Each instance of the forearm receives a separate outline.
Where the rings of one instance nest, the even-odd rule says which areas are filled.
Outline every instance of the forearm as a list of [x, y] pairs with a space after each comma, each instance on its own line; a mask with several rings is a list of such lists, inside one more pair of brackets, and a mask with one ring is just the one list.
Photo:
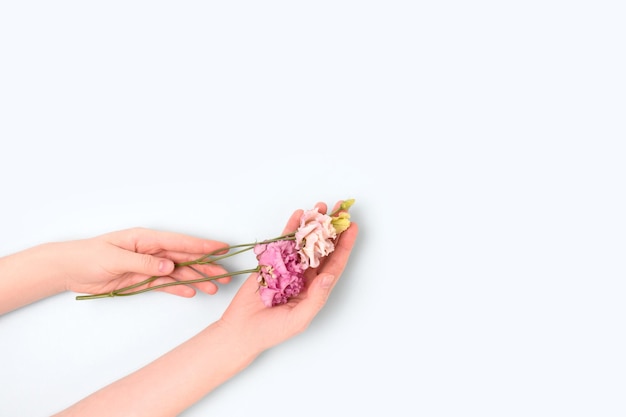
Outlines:
[[56, 255], [59, 248], [64, 243], [47, 243], [4, 257], [0, 259], [0, 315], [46, 297], [54, 295], [64, 291], [65, 287], [64, 275], [62, 263]]
[[216, 322], [191, 339], [139, 370], [107, 386], [56, 415], [56, 417], [83, 416], [97, 417], [102, 416], [127, 416], [172, 417], [178, 415], [197, 401], [249, 365], [261, 353], [252, 348], [235, 343], [241, 337], [225, 329]]

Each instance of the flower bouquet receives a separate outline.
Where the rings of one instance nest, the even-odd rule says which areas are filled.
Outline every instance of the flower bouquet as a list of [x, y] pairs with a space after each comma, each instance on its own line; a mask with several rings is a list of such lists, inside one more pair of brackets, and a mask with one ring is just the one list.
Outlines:
[[[134, 295], [173, 285], [187, 285], [241, 274], [258, 273], [259, 292], [262, 302], [268, 307], [283, 304], [301, 292], [305, 285], [304, 274], [306, 269], [319, 267], [321, 259], [334, 252], [336, 240], [342, 232], [350, 227], [350, 215], [348, 211], [355, 199], [344, 200], [331, 214], [322, 214], [315, 208], [303, 212], [298, 229], [294, 232], [259, 242], [246, 243], [222, 248], [192, 261], [177, 263], [175, 268], [190, 267], [202, 277], [196, 279], [170, 282], [158, 285], [148, 286], [160, 276], [153, 276], [135, 284], [106, 293], [76, 296], [76, 300], [81, 300]], [[252, 249], [258, 262], [256, 267], [214, 276], [209, 276], [192, 267], [196, 265], [215, 264], [222, 260], [246, 252]]]

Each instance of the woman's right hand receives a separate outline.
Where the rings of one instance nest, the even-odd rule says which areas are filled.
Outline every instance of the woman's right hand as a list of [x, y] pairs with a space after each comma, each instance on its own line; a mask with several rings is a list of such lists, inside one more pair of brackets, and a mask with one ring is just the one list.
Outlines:
[[[258, 350], [254, 353], [259, 353], [304, 331], [324, 305], [347, 263], [358, 234], [358, 225], [352, 221], [349, 228], [340, 234], [336, 242], [334, 251], [322, 261], [319, 267], [306, 269], [305, 274], [305, 288], [301, 293], [284, 304], [270, 307], [264, 305], [258, 292], [257, 273], [253, 274], [246, 279], [219, 321], [219, 326], [238, 337], [247, 346]], [[303, 210], [298, 210], [293, 213], [284, 230], [284, 234], [293, 232], [297, 229]], [[316, 205], [320, 213], [326, 213], [327, 207], [323, 202]]]

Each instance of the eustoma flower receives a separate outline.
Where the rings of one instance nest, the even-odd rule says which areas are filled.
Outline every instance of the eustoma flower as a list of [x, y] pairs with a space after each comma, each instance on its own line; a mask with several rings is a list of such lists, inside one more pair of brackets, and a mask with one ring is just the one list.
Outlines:
[[[119, 296], [129, 296], [173, 285], [185, 285], [248, 273], [258, 273], [259, 291], [261, 300], [266, 306], [270, 307], [286, 303], [289, 299], [298, 295], [305, 286], [304, 272], [308, 269], [318, 267], [323, 259], [335, 250], [335, 243], [338, 236], [350, 226], [350, 215], [348, 211], [355, 199], [344, 200], [332, 214], [323, 214], [316, 208], [302, 212], [298, 229], [294, 232], [268, 240], [232, 246], [219, 250], [214, 253], [207, 254], [193, 261], [177, 264], [176, 267], [190, 267], [215, 263], [224, 259], [252, 249], [258, 261], [256, 268], [236, 271], [216, 276], [207, 276], [198, 270], [194, 269], [201, 277], [194, 280], [176, 281], [150, 286], [149, 284], [160, 277], [154, 276], [141, 282], [107, 293], [79, 296], [75, 297], [80, 300]], [[237, 251], [228, 254], [233, 248]]]
[[286, 303], [290, 297], [298, 295], [304, 286], [304, 264], [300, 261], [300, 257], [296, 248], [296, 243], [292, 240], [282, 240], [265, 244], [259, 244], [255, 245], [254, 250], [258, 260], [260, 269], [258, 279], [260, 290], [261, 299], [266, 306], [271, 306]]
[[269, 307], [285, 303], [292, 297], [297, 296], [304, 287], [304, 270], [319, 267], [321, 259], [333, 252], [335, 248], [335, 241], [339, 234], [349, 227], [350, 217], [347, 211], [354, 201], [353, 199], [342, 202], [335, 216], [319, 213], [317, 208], [305, 211], [301, 217], [299, 227], [294, 234], [295, 241], [279, 241], [266, 244], [261, 243], [255, 246], [255, 252], [261, 268], [259, 278], [261, 298], [265, 305]]
[[299, 251], [302, 263], [307, 267], [319, 267], [320, 259], [334, 251], [334, 240], [337, 236], [337, 232], [332, 224], [332, 217], [319, 213], [317, 208], [314, 209], [304, 212], [300, 222], [300, 226], [295, 234], [296, 242], [296, 247]]

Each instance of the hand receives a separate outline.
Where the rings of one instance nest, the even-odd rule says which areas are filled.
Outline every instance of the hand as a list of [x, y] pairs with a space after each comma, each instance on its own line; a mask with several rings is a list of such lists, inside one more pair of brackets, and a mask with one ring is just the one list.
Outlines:
[[[346, 265], [358, 233], [358, 227], [356, 223], [352, 222], [349, 228], [340, 234], [334, 250], [329, 256], [325, 258], [318, 268], [310, 268], [305, 271], [305, 289], [297, 296], [292, 298], [285, 304], [267, 308], [262, 302], [258, 293], [257, 274], [253, 274], [245, 281], [229, 306], [219, 321], [219, 326], [227, 329], [240, 337], [245, 336], [246, 340], [241, 342], [250, 346], [256, 346], [260, 352], [284, 341], [305, 330], [316, 315], [324, 306], [329, 295]], [[295, 231], [299, 225], [299, 219], [304, 211], [298, 210], [293, 213], [285, 228], [284, 234]], [[316, 205], [321, 213], [326, 213], [327, 207], [323, 202]]]
[[[197, 238], [181, 234], [140, 228], [133, 228], [109, 233], [93, 238], [61, 244], [72, 246], [62, 248], [63, 253], [71, 253], [71, 260], [65, 255], [60, 255], [65, 261], [65, 288], [71, 291], [90, 294], [106, 293], [138, 283], [152, 276], [160, 276], [148, 285], [153, 286], [177, 280], [181, 281], [202, 278], [198, 271], [210, 276], [228, 273], [223, 267], [215, 264], [189, 267], [175, 267], [175, 263], [191, 261], [228, 245], [221, 242]], [[173, 285], [158, 290], [185, 297], [193, 297], [196, 293], [195, 289], [187, 285]], [[194, 284], [195, 288], [208, 294], [216, 294], [218, 287], [215, 282], [208, 281]], [[220, 283], [229, 283], [230, 276], [215, 280]]]
[[[333, 253], [326, 257], [318, 268], [305, 271], [306, 289], [285, 304], [273, 307], [266, 307], [258, 294], [257, 274], [251, 274], [243, 284], [222, 317], [192, 338], [152, 362], [120, 380], [108, 385], [69, 408], [55, 415], [55, 417], [88, 415], [94, 417], [116, 415], [145, 415], [160, 417], [179, 415], [184, 410], [250, 364], [262, 351], [291, 337], [304, 330], [324, 305], [334, 285], [344, 269], [358, 233], [357, 225], [353, 222], [349, 228], [340, 234]], [[285, 233], [297, 230], [302, 210], [297, 210], [288, 222]], [[166, 254], [175, 249], [161, 250], [165, 245], [152, 244], [141, 248], [160, 248], [152, 253]], [[325, 213], [327, 207], [323, 204], [318, 204], [321, 213]], [[107, 245], [110, 240], [120, 241], [110, 237], [102, 238]], [[126, 246], [132, 249], [139, 246]]]

